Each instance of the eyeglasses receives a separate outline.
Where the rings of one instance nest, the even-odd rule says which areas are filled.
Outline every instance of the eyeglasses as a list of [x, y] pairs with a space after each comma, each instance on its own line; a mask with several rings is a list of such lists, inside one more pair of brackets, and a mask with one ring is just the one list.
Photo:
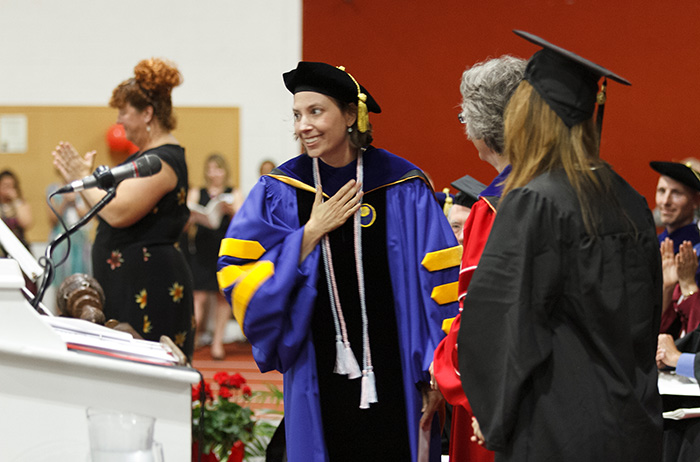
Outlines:
[[465, 118], [462, 113], [459, 113], [458, 115], [458, 119], [461, 124], [466, 124], [467, 122]]

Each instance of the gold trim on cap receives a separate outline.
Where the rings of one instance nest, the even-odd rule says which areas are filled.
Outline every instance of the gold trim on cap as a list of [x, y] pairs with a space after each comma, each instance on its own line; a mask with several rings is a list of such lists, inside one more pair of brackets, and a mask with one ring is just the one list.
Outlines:
[[359, 84], [353, 76], [348, 72], [346, 70], [344, 66], [337, 66], [338, 69], [346, 73], [352, 80], [355, 84], [357, 88], [358, 105], [357, 124], [359, 132], [364, 133], [368, 130], [369, 125], [367, 104], [366, 106], [367, 96], [361, 90], [361, 88]]
[[690, 162], [686, 162], [684, 165], [690, 169], [691, 171], [700, 182], [700, 173], [695, 170]]

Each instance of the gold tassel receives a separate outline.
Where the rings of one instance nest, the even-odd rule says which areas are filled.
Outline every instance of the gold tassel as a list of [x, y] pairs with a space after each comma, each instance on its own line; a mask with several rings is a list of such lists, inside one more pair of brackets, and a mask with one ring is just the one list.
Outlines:
[[366, 103], [367, 96], [363, 93], [358, 93], [358, 119], [357, 123], [359, 132], [364, 133], [368, 130], [369, 121], [368, 120], [368, 111]]
[[600, 90], [597, 95], [596, 101], [598, 105], [604, 105], [606, 101], [606, 82], [605, 80], [601, 86]]
[[449, 188], [445, 188], [444, 187], [443, 192], [446, 196], [443, 208], [443, 213], [444, 211], [445, 216], [447, 216], [453, 204], [453, 200], [449, 193]]
[[338, 69], [345, 72], [352, 80], [355, 84], [357, 88], [358, 96], [358, 104], [357, 102], [358, 109], [357, 120], [358, 132], [364, 133], [368, 130], [369, 126], [369, 120], [368, 111], [366, 103], [367, 97], [364, 93], [361, 92], [360, 85], [350, 73], [346, 71], [345, 66], [337, 66], [337, 70]]

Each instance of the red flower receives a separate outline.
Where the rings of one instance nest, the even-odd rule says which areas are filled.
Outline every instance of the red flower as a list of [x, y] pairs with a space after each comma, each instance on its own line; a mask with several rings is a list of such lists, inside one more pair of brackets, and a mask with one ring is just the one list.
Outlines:
[[221, 386], [225, 386], [228, 379], [229, 379], [229, 375], [227, 372], [221, 371], [215, 374], [213, 378], [215, 382], [219, 384]]
[[227, 399], [232, 397], [233, 395], [229, 388], [225, 387], [221, 387], [219, 390], [219, 397]]
[[252, 396], [252, 391], [250, 387], [246, 385], [242, 387], [242, 393], [243, 395], [248, 397]]
[[227, 378], [225, 385], [226, 386], [238, 389], [241, 388], [242, 385], [246, 383], [246, 380], [238, 373], [237, 373]]
[[121, 267], [121, 265], [124, 261], [124, 260], [120, 251], [118, 250], [112, 250], [111, 253], [110, 258], [108, 258], [106, 262], [110, 265], [111, 270], [115, 270], [117, 268]]
[[[196, 401], [200, 400], [201, 383], [196, 385], [192, 387], [192, 401]], [[213, 399], [213, 394], [211, 389], [209, 383], [205, 382], [205, 400], [209, 400]]]

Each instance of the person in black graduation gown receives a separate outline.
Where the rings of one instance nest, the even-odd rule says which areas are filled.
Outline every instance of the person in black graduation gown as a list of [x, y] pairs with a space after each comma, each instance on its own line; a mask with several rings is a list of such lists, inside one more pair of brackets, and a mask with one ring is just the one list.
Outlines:
[[543, 48], [529, 60], [525, 76], [505, 112], [505, 151], [513, 166], [494, 225], [464, 303], [458, 346], [462, 383], [476, 418], [475, 437], [496, 453], [496, 461], [657, 461], [661, 458], [662, 418], [654, 358], [661, 306], [661, 266], [653, 219], [644, 198], [598, 157], [599, 130], [593, 120], [600, 76], [628, 84], [626, 80], [591, 62], [525, 32], [514, 32]]

